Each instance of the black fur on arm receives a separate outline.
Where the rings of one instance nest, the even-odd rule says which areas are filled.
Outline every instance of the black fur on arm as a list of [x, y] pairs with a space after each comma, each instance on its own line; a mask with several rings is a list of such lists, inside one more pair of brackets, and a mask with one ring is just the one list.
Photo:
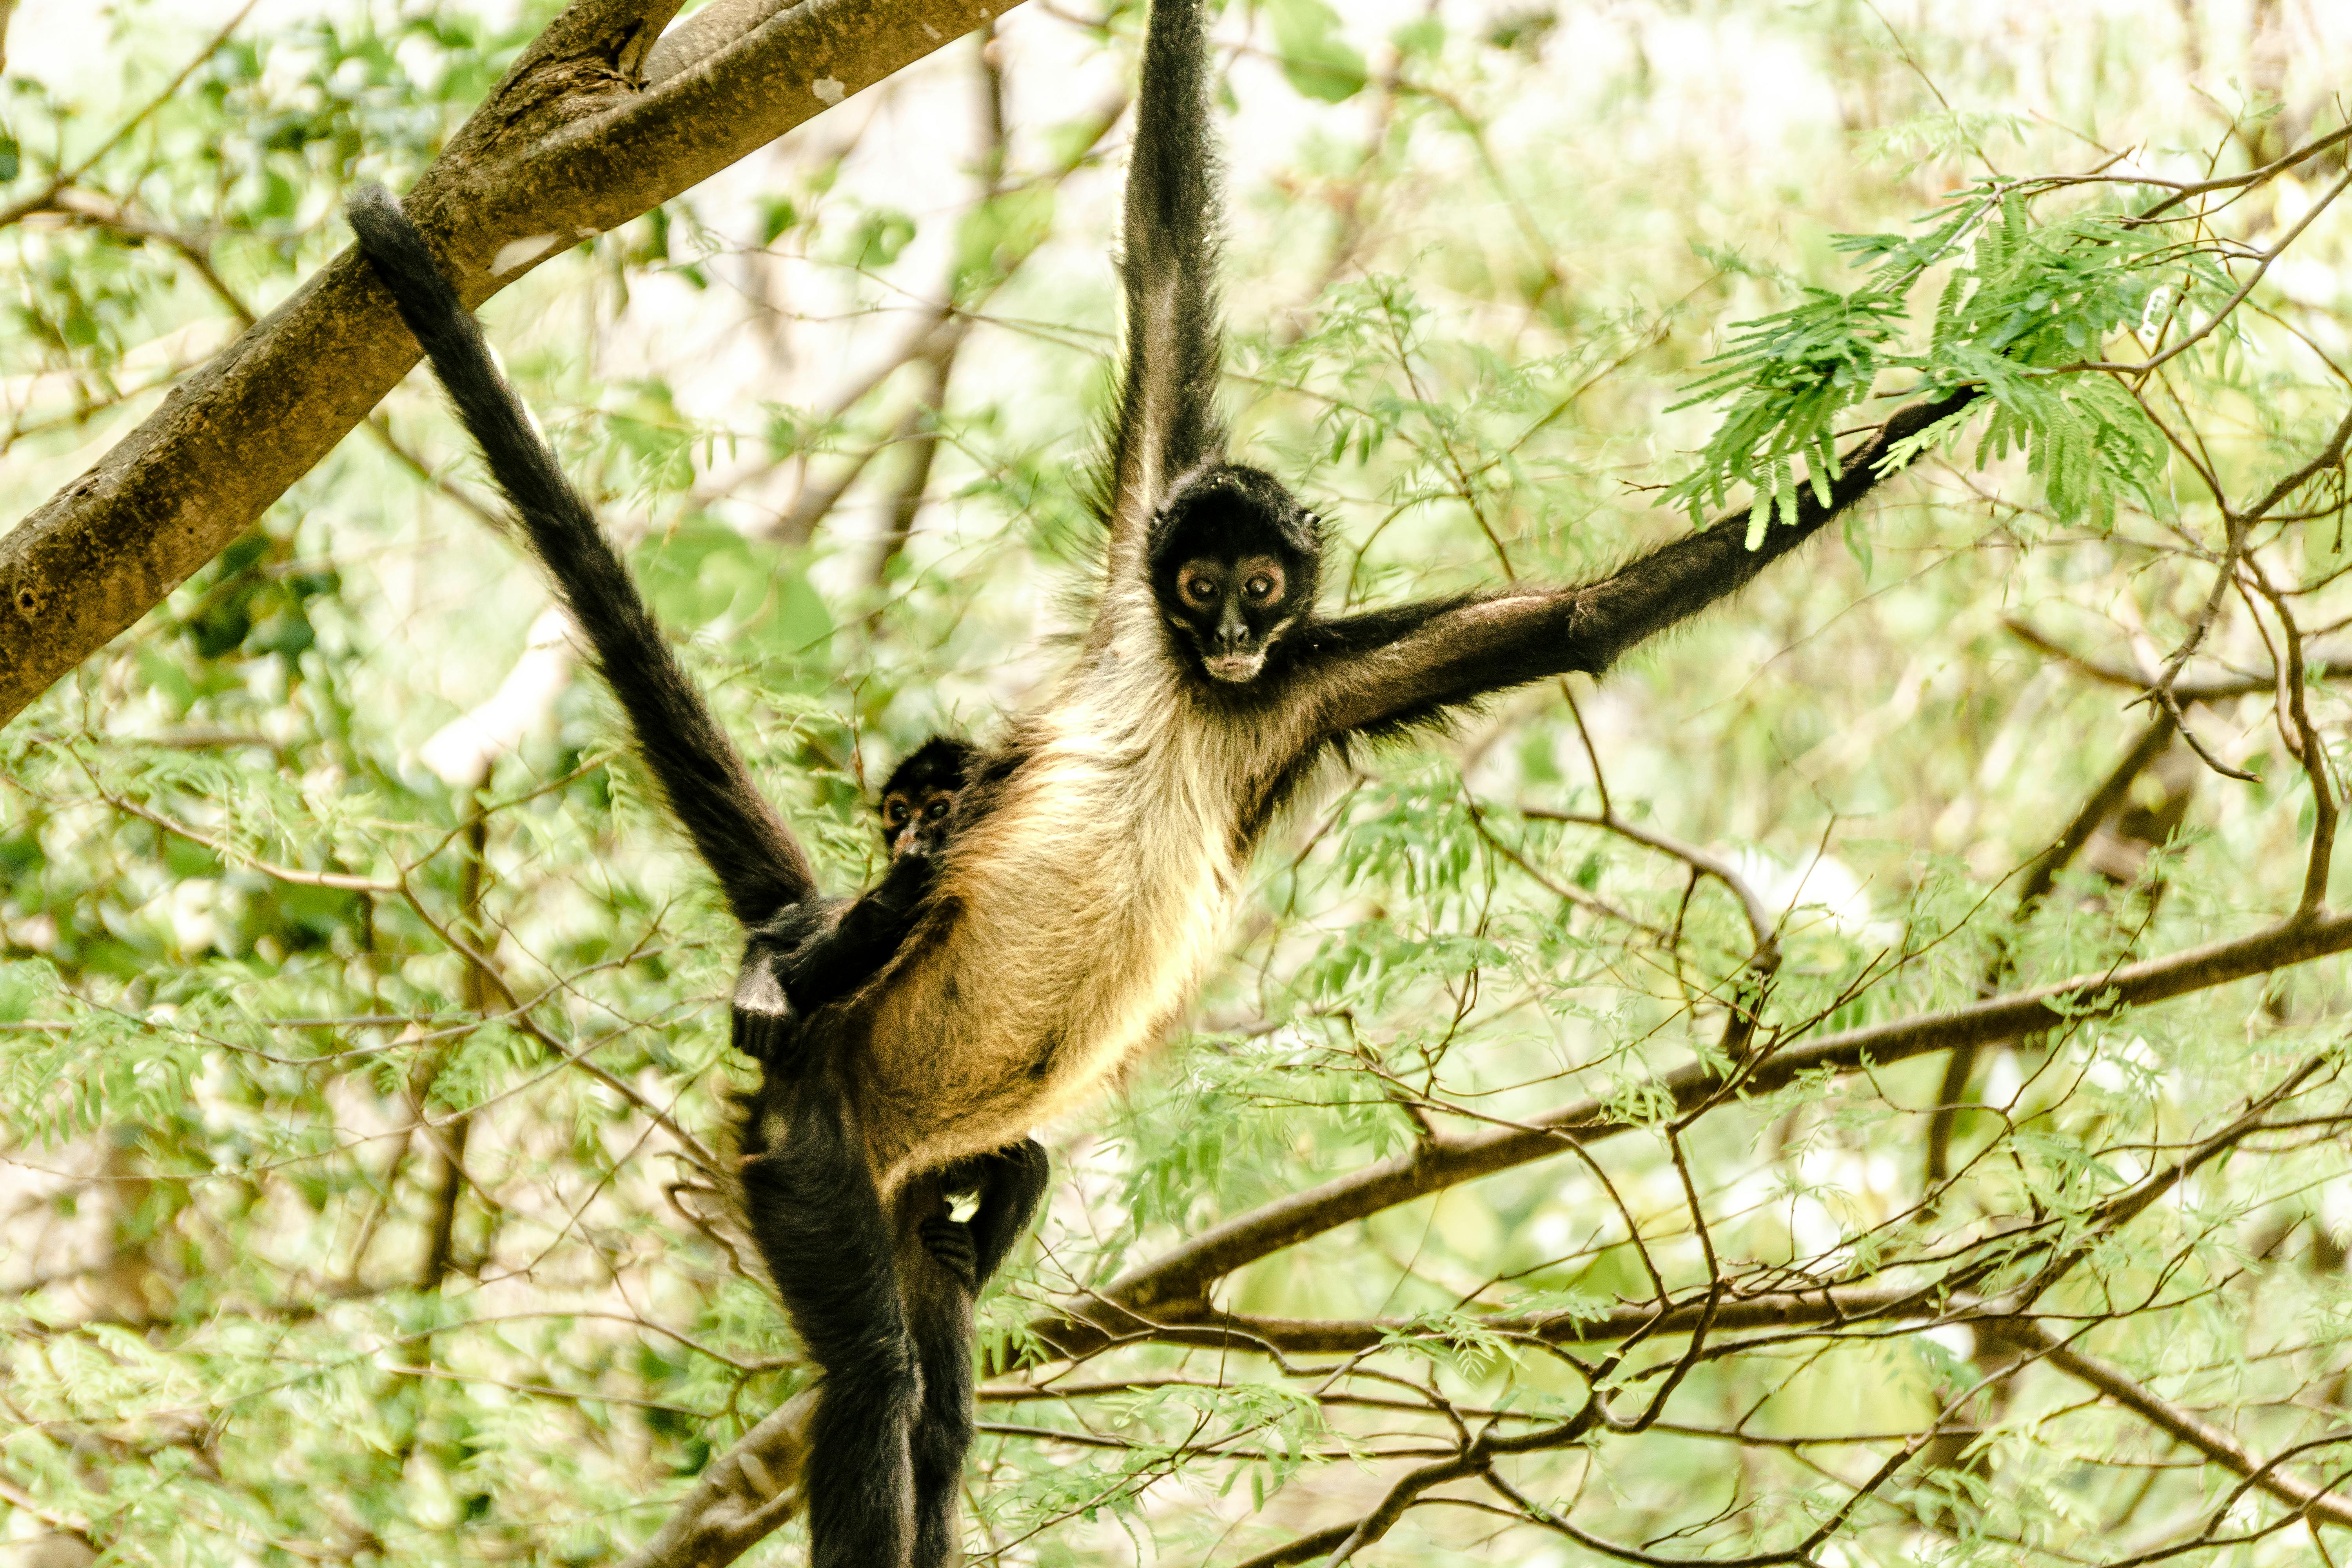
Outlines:
[[857, 989], [876, 975], [898, 952], [920, 915], [932, 879], [934, 864], [929, 857], [910, 854], [895, 860], [882, 880], [853, 901], [831, 928], [775, 954], [769, 962], [782, 991], [799, 1013], [804, 1016]]
[[1968, 406], [1978, 392], [1965, 387], [1939, 399], [1905, 406], [1843, 459], [1826, 504], [1801, 486], [1796, 522], [1773, 522], [1755, 550], [1747, 549], [1749, 515], [1743, 510], [1649, 552], [1601, 581], [1575, 587], [1528, 586], [1382, 610], [1315, 624], [1301, 638], [1297, 656], [1320, 732], [1335, 740], [1357, 733], [1385, 734], [1437, 720], [1449, 709], [1496, 691], [1571, 670], [1601, 674], [1625, 651], [1743, 588], [1771, 563], [1799, 547], [1885, 479], [1876, 465], [1890, 447]]
[[1147, 24], [1123, 216], [1121, 266], [1126, 313], [1122, 381], [1111, 440], [1108, 510], [1116, 538], [1136, 538], [1171, 480], [1223, 450], [1224, 432], [1214, 405], [1223, 342], [1216, 285], [1219, 250], [1218, 162], [1209, 133], [1210, 88], [1202, 0], [1152, 0]]
[[489, 471], [517, 513], [568, 611], [592, 644], [597, 665], [628, 718], [638, 749], [674, 814], [717, 879], [736, 918], [750, 926], [815, 890], [809, 862], [673, 656], [623, 563], [499, 374], [473, 314], [465, 309], [423, 238], [389, 193], [366, 185], [351, 196], [346, 211], [359, 242], [426, 354], [464, 425], [481, 448]]

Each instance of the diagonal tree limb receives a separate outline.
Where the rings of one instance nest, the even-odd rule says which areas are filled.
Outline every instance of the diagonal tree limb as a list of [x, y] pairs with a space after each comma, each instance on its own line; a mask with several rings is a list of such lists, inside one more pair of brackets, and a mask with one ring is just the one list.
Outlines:
[[659, 1531], [622, 1563], [621, 1568], [716, 1568], [731, 1562], [797, 1513], [800, 1502], [798, 1483], [805, 1425], [812, 1403], [805, 1396], [786, 1402], [756, 1425], [728, 1453], [709, 1462], [694, 1487], [678, 1501]]
[[[1033, 1331], [1068, 1353], [1100, 1345], [1122, 1316], [1132, 1315], [1141, 1327], [1154, 1320], [1199, 1312], [1213, 1282], [1241, 1267], [1370, 1214], [1557, 1153], [1569, 1140], [1587, 1145], [1636, 1126], [1597, 1098], [1572, 1102], [1514, 1126], [1426, 1143], [1222, 1223], [1116, 1279], [1072, 1312], [1033, 1322]], [[2060, 1026], [2069, 1019], [2156, 1003], [2352, 950], [2352, 913], [2289, 921], [2258, 932], [1954, 1008], [1843, 1031], [1767, 1053], [1740, 1082], [1744, 1092], [1769, 1093], [1810, 1072], [1843, 1073], [1955, 1047], [1986, 1044]], [[1676, 1110], [1686, 1110], [1722, 1091], [1723, 1080], [1705, 1064], [1694, 1063], [1664, 1076], [1657, 1087]]]
[[[1476, 1474], [1537, 1516], [1603, 1556], [1673, 1568], [1703, 1561], [1612, 1544], [1528, 1503], [1491, 1470], [1496, 1456], [1561, 1448], [1583, 1441], [1598, 1424], [1621, 1432], [1645, 1429], [1659, 1417], [1675, 1382], [1703, 1354], [1720, 1356], [1776, 1344], [1779, 1334], [1705, 1347], [1706, 1335], [1727, 1326], [1726, 1308], [1745, 1307], [1746, 1327], [1792, 1321], [1836, 1331], [1891, 1323], [1972, 1322], [2097, 1388], [2242, 1479], [2241, 1491], [2258, 1489], [2292, 1504], [2305, 1517], [2352, 1523], [2352, 1499], [2282, 1473], [2286, 1460], [2316, 1448], [2352, 1440], [2339, 1435], [2305, 1440], [2263, 1462], [2228, 1434], [2163, 1401], [2117, 1370], [2073, 1351], [2084, 1327], [2062, 1336], [2032, 1315], [2032, 1301], [2090, 1254], [2090, 1240], [2126, 1226], [2192, 1173], [2269, 1125], [2269, 1114], [2323, 1067], [2326, 1058], [2314, 1056], [2254, 1100], [2242, 1114], [2157, 1173], [2084, 1215], [2085, 1227], [2029, 1279], [1996, 1296], [1979, 1295], [1973, 1287], [2004, 1268], [2000, 1247], [1954, 1276], [1893, 1288], [1877, 1282], [1770, 1293], [1736, 1304], [1723, 1300], [1720, 1279], [1664, 1312], [1656, 1303], [1627, 1303], [1597, 1320], [1562, 1312], [1486, 1319], [1490, 1330], [1555, 1342], [1613, 1336], [1623, 1342], [1617, 1355], [1587, 1372], [1588, 1399], [1577, 1415], [1507, 1435], [1491, 1419], [1475, 1436], [1457, 1420], [1457, 1453], [1397, 1478], [1375, 1510], [1352, 1523], [1326, 1529], [1252, 1558], [1242, 1568], [1328, 1559], [1336, 1566], [1381, 1537], [1435, 1487]], [[1947, 1422], [1977, 1392], [2011, 1374], [2012, 1362], [1945, 1405], [1925, 1429], [1913, 1432], [1843, 1506], [1822, 1518], [1808, 1537], [1780, 1550], [1703, 1560], [1725, 1568], [1809, 1563], [1857, 1504], [1944, 1433]], [[1690, 1334], [1691, 1342], [1641, 1415], [1613, 1419], [1605, 1409], [1605, 1386], [1624, 1349], [1657, 1331]], [[1392, 1319], [1325, 1327], [1351, 1331], [1314, 1348], [1328, 1354], [1373, 1351], [1412, 1326]], [[1264, 1320], [1229, 1318], [1225, 1349], [1281, 1354], [1307, 1347], [1246, 1331], [1279, 1327]]]
[[[671, 44], [652, 47], [679, 0], [575, 0], [522, 55], [407, 195], [404, 206], [435, 244], [470, 307], [578, 239], [624, 223], [1003, 11], [1014, 0], [810, 0], [773, 9], [760, 1], [709, 7]], [[48, 685], [142, 616], [242, 531], [362, 419], [418, 358], [418, 350], [358, 252], [347, 249], [174, 392], [92, 468], [0, 538], [0, 722], [15, 716]]]
[[2341, 1525], [2352, 1525], [2352, 1500], [2283, 1473], [2275, 1460], [2263, 1462], [2230, 1433], [2153, 1393], [2121, 1369], [2073, 1349], [2073, 1340], [2032, 1319], [2012, 1319], [2003, 1323], [2003, 1331], [2043, 1356], [2051, 1366], [2095, 1389], [2151, 1425], [2262, 1491], [2316, 1519]]
[[[1979, 1256], [1943, 1271], [1890, 1282], [1883, 1279], [1723, 1293], [1712, 1286], [1654, 1300], [1626, 1300], [1601, 1311], [1555, 1310], [1480, 1315], [1480, 1327], [1495, 1334], [1552, 1345], [1592, 1344], [1690, 1334], [1748, 1332], [1776, 1342], [1787, 1335], [1770, 1331], [1843, 1330], [1886, 1323], [1992, 1323], [1999, 1333], [2032, 1315], [2032, 1303], [2091, 1255], [2093, 1243], [2126, 1226], [2195, 1172], [2271, 1126], [2271, 1113], [2322, 1068], [2325, 1058], [2311, 1058], [2254, 1101], [2243, 1113], [2161, 1169], [2081, 1215], [2079, 1228], [2030, 1242], [2028, 1234], [2052, 1230], [2048, 1219], [1987, 1239]], [[1397, 1318], [1329, 1320], [1287, 1319], [1213, 1310], [1200, 1302], [1179, 1303], [1147, 1327], [1124, 1312], [1120, 1337], [1156, 1343], [1277, 1355], [1359, 1355], [1417, 1331], [1415, 1320]], [[2016, 1263], [2021, 1247], [2046, 1248], [2048, 1256], [2032, 1276], [1998, 1295], [1985, 1293], [1986, 1281]], [[983, 1392], [999, 1399], [1018, 1397], [1018, 1384], [1002, 1384]], [[1717, 1353], [1736, 1353], [1752, 1342], [1719, 1343]], [[2349, 1110], [2331, 1119], [2337, 1125], [2352, 1121]]]

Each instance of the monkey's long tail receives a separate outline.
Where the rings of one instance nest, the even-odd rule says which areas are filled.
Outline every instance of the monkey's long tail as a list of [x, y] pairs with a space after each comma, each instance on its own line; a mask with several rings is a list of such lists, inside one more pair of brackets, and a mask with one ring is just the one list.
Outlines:
[[753, 924], [814, 893], [814, 877], [806, 858], [675, 658], [622, 561], [499, 374], [476, 319], [464, 306], [418, 230], [389, 192], [370, 184], [352, 194], [346, 210], [358, 242], [429, 359], [462, 423], [480, 447], [492, 477], [513, 508], [632, 725], [639, 751], [740, 921]]

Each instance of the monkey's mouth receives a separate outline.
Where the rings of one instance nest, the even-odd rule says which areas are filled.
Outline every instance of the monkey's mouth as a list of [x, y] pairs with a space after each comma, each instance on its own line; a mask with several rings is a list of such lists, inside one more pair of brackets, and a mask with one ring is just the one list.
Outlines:
[[1261, 670], [1265, 659], [1265, 652], [1261, 650], [1207, 657], [1203, 659], [1203, 667], [1213, 679], [1229, 683], [1244, 682], [1254, 679]]

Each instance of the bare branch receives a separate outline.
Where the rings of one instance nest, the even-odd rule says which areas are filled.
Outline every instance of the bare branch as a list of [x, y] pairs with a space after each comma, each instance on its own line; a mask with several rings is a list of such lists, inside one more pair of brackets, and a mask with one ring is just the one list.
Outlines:
[[2004, 1330], [2041, 1353], [2050, 1365], [2091, 1386], [2230, 1472], [2252, 1482], [2257, 1489], [2320, 1520], [2352, 1526], [2352, 1500], [2281, 1473], [2273, 1463], [2264, 1463], [2230, 1434], [2154, 1394], [2117, 1367], [2074, 1350], [2071, 1342], [2038, 1321], [2021, 1319], [2006, 1321]]
[[[2019, 616], [2004, 619], [2003, 627], [2023, 643], [2100, 683], [2144, 692], [2156, 677], [2099, 661], [2069, 648], [2042, 633]], [[2243, 675], [2215, 675], [2182, 678], [2174, 682], [2174, 694], [2183, 705], [2224, 700], [2273, 689], [2277, 679], [2274, 670]], [[2339, 657], [2315, 658], [2308, 667], [2313, 679], [2338, 679], [2352, 672], [2352, 661]]]

